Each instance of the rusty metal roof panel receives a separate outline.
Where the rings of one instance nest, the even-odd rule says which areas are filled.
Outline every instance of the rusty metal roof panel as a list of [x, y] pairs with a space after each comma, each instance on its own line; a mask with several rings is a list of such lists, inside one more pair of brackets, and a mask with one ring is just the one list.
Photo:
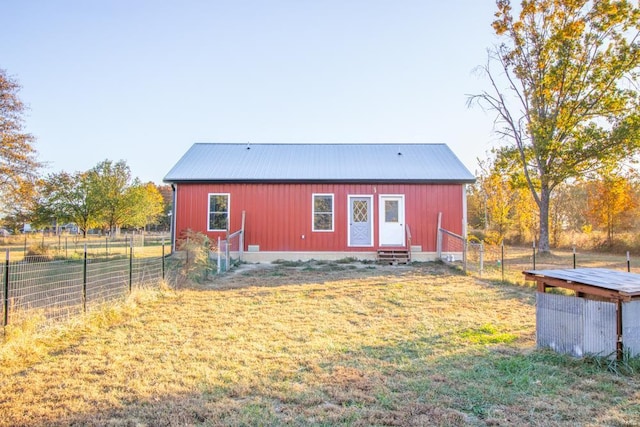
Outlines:
[[464, 183], [471, 183], [476, 180], [446, 144], [239, 144], [197, 143], [192, 146], [163, 179], [166, 182], [205, 181], [230, 182], [289, 182], [329, 181], [340, 182], [365, 182], [370, 181]]

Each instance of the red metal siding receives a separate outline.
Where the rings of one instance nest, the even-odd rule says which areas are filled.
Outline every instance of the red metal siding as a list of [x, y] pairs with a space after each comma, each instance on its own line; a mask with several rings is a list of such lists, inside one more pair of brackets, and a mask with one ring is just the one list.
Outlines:
[[[223, 237], [223, 233], [207, 232], [208, 214], [208, 193], [230, 193], [230, 231], [237, 231], [241, 226], [242, 211], [246, 211], [245, 228], [245, 245], [259, 245], [261, 251], [370, 251], [378, 246], [378, 195], [405, 195], [405, 222], [410, 228], [412, 236], [412, 245], [421, 245], [423, 250], [434, 252], [436, 248], [436, 232], [438, 213], [442, 212], [442, 227], [457, 233], [462, 233], [463, 205], [463, 185], [458, 184], [245, 184], [177, 184], [176, 228], [178, 239], [184, 230], [189, 229], [206, 233], [211, 238]], [[373, 195], [374, 245], [373, 248], [348, 247], [348, 195]], [[312, 195], [316, 193], [334, 194], [334, 232], [312, 232]]]

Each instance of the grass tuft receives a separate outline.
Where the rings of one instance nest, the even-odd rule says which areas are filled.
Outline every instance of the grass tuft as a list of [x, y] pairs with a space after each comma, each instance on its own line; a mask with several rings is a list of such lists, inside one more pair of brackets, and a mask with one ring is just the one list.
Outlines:
[[498, 328], [491, 324], [485, 324], [477, 328], [472, 328], [464, 330], [460, 333], [460, 337], [470, 342], [477, 344], [487, 344], [510, 343], [516, 340], [518, 336], [511, 333], [499, 332]]

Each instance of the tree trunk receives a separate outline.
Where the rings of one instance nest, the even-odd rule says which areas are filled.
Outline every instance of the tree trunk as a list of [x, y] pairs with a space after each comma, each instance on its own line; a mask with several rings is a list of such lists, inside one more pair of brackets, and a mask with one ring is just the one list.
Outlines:
[[551, 192], [548, 187], [543, 186], [540, 193], [539, 217], [540, 229], [540, 233], [538, 245], [538, 252], [542, 254], [546, 254], [550, 253], [549, 234], [549, 216], [550, 194]]

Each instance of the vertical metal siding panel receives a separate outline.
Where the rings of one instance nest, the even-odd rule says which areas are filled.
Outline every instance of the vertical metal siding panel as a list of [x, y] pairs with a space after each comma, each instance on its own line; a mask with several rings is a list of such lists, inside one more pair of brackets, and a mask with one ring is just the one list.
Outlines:
[[640, 301], [631, 301], [622, 303], [622, 315], [623, 337], [623, 341], [624, 349], [629, 350], [632, 357], [634, 357], [640, 354]]
[[335, 232], [334, 239], [326, 243], [330, 244], [334, 251], [343, 251], [350, 250], [347, 245], [348, 243], [348, 229], [347, 225], [348, 221], [348, 207], [347, 194], [355, 194], [358, 188], [357, 185], [350, 184], [348, 185], [335, 185], [334, 188], [335, 207], [334, 212], [334, 228]]
[[289, 250], [286, 244], [286, 231], [283, 225], [287, 220], [288, 205], [290, 201], [283, 197], [284, 188], [277, 184], [270, 184], [270, 194], [269, 203], [273, 210], [273, 214], [270, 215], [268, 227], [272, 231], [269, 235], [272, 239], [269, 245], [269, 250]]
[[569, 354], [576, 357], [584, 356], [584, 299], [546, 293], [536, 292], [536, 336], [538, 348], [550, 348], [560, 353]]
[[585, 300], [584, 319], [584, 352], [603, 356], [615, 357], [617, 336], [616, 331], [616, 304], [612, 302]]
[[[308, 218], [305, 222], [304, 213], [304, 204], [311, 204], [311, 196], [305, 197], [309, 192], [307, 187], [309, 186], [298, 184], [295, 189], [295, 193], [290, 198], [292, 203], [289, 209], [289, 212], [291, 216], [291, 222], [294, 226], [291, 231], [291, 238], [295, 251], [301, 251], [308, 250], [306, 244], [308, 235], [305, 225], [309, 220]], [[302, 238], [303, 234], [306, 238]]]

